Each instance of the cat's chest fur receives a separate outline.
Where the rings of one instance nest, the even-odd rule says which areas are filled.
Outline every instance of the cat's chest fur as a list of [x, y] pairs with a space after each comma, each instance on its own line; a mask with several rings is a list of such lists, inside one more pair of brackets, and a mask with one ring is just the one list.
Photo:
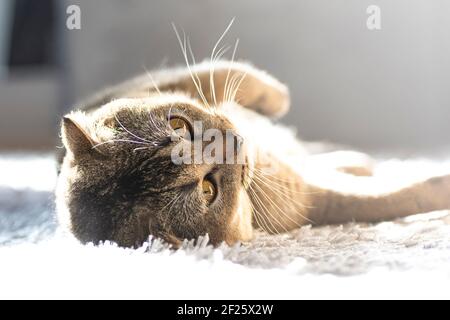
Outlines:
[[[285, 126], [275, 123], [266, 117], [249, 109], [233, 103], [228, 103], [221, 106], [221, 111], [228, 117], [244, 140], [248, 147], [256, 157], [256, 162], [262, 162], [261, 165], [273, 165], [273, 163], [263, 163], [268, 161], [272, 162], [274, 158], [290, 167], [300, 174], [304, 162], [306, 161], [308, 154], [307, 150], [302, 145], [301, 141], [297, 139], [294, 130]], [[264, 158], [270, 155], [270, 159]]]

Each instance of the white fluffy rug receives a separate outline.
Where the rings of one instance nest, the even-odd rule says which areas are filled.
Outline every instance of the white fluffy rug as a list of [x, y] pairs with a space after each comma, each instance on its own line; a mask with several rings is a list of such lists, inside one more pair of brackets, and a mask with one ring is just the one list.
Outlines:
[[[73, 239], [59, 232], [54, 217], [52, 189], [56, 178], [53, 158], [47, 155], [40, 156], [14, 154], [0, 156], [0, 298], [255, 298], [450, 298], [450, 215], [446, 212], [437, 212], [415, 216], [393, 222], [386, 222], [374, 225], [354, 224], [316, 228], [305, 227], [288, 234], [273, 236], [261, 234], [251, 244], [213, 249], [205, 238], [196, 246], [186, 242], [183, 249], [175, 252], [170, 250], [157, 239], [138, 250], [121, 249], [110, 243], [97, 247], [80, 245]], [[395, 163], [405, 169], [428, 168], [432, 171], [449, 163]]]

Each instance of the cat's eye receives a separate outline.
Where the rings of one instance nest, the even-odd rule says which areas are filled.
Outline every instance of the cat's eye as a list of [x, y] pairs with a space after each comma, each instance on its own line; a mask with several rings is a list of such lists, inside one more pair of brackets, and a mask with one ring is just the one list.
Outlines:
[[181, 118], [177, 117], [173, 117], [169, 119], [169, 125], [175, 132], [178, 136], [188, 138], [191, 134], [191, 128], [189, 123], [185, 120]]
[[205, 199], [208, 203], [210, 203], [215, 199], [217, 192], [216, 186], [209, 180], [205, 178], [202, 182], [202, 189], [203, 195]]

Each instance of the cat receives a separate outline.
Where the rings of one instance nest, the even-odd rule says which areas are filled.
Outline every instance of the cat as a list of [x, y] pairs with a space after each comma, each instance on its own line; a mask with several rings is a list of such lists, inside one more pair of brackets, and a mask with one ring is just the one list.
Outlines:
[[[286, 86], [272, 76], [246, 63], [227, 61], [206, 62], [182, 68], [167, 69], [144, 75], [103, 91], [63, 118], [61, 128], [62, 140], [66, 151], [62, 161], [56, 194], [59, 221], [71, 231], [82, 243], [112, 241], [123, 247], [138, 247], [152, 235], [163, 239], [177, 248], [184, 239], [194, 239], [208, 233], [211, 244], [246, 242], [252, 239], [257, 228], [270, 233], [287, 232], [306, 224], [338, 224], [352, 221], [377, 222], [435, 210], [450, 209], [450, 175], [437, 176], [393, 189], [377, 188], [372, 172], [372, 160], [364, 154], [352, 151], [342, 151], [310, 156], [303, 143], [289, 130], [273, 121], [286, 114], [290, 106], [289, 92]], [[194, 133], [195, 122], [201, 122], [203, 130], [214, 129], [220, 133], [230, 132], [233, 138], [232, 161], [228, 163], [220, 162], [174, 162], [173, 149], [180, 144], [190, 151], [199, 135]], [[228, 151], [222, 153], [216, 150], [216, 159], [222, 159]], [[207, 141], [200, 140], [200, 146], [207, 146]]]

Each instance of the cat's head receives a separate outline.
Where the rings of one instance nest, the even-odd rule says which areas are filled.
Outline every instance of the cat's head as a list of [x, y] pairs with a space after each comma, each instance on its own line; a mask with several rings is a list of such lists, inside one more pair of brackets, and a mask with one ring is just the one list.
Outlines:
[[[90, 113], [74, 112], [63, 118], [62, 125], [62, 137], [66, 152], [58, 184], [57, 198], [58, 212], [61, 222], [69, 227], [72, 233], [83, 243], [110, 240], [127, 247], [138, 246], [148, 239], [149, 235], [160, 237], [176, 245], [186, 238], [191, 239], [207, 234], [213, 244], [247, 241], [252, 237], [252, 208], [246, 189], [249, 184], [249, 166], [253, 165], [248, 149], [231, 121], [218, 108], [207, 106], [199, 100], [191, 99], [189, 94], [163, 91], [144, 98], [118, 99], [104, 105]], [[265, 106], [270, 99], [260, 99], [256, 106]], [[188, 86], [177, 85], [185, 91], [190, 91]], [[255, 93], [255, 99], [261, 98]]]
[[[104, 240], [112, 240], [122, 246], [133, 246], [141, 244], [151, 233], [172, 242], [208, 234], [212, 243], [232, 243], [238, 240], [248, 240], [252, 235], [250, 203], [245, 188], [247, 166], [244, 143], [229, 120], [218, 112], [204, 107], [195, 101], [181, 95], [163, 94], [144, 99], [119, 99], [104, 106], [92, 114], [74, 113], [64, 118], [62, 134], [67, 153], [62, 169], [61, 176], [65, 184], [64, 198], [70, 218], [69, 225], [74, 235], [83, 242], [98, 242]], [[223, 137], [220, 144], [212, 144], [218, 133]], [[213, 132], [214, 140], [210, 137], [205, 139], [204, 132]]]

